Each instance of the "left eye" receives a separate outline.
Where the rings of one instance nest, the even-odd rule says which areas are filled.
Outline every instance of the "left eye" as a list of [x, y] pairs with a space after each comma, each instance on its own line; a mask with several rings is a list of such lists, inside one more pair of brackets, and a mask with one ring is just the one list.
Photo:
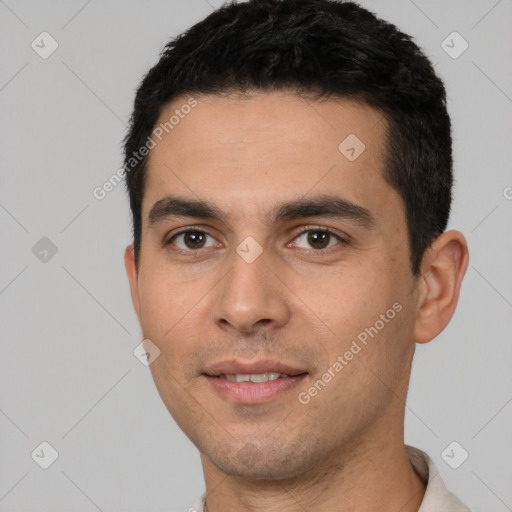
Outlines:
[[[168, 243], [173, 243], [180, 249], [185, 250], [202, 249], [206, 247], [210, 247], [214, 245], [214, 243], [209, 244], [211, 245], [206, 245], [207, 238], [215, 239], [203, 231], [195, 230], [188, 230], [177, 234], [170, 239]], [[175, 242], [181, 238], [182, 238], [182, 244]]]
[[[316, 250], [320, 250], [330, 248], [338, 243], [344, 241], [338, 236], [329, 230], [317, 229], [311, 229], [303, 232], [294, 240], [298, 241], [301, 240], [306, 242], [311, 247]], [[310, 249], [307, 247], [303, 247], [301, 248]]]

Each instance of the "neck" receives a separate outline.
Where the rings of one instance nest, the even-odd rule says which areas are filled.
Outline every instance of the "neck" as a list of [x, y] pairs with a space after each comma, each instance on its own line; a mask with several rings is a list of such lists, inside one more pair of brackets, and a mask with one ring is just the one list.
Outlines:
[[370, 434], [355, 447], [345, 450], [336, 451], [331, 458], [295, 477], [277, 481], [250, 481], [238, 477], [228, 476], [221, 472], [202, 454], [202, 458], [207, 494], [207, 512], [220, 512], [226, 510], [236, 510], [242, 512], [302, 512], [310, 509], [319, 512], [346, 512], [356, 510], [360, 512], [380, 510], [399, 510], [403, 512], [417, 512], [422, 502], [425, 491], [425, 485], [413, 470], [408, 458], [402, 435], [391, 439], [388, 432], [387, 436], [375, 436]]

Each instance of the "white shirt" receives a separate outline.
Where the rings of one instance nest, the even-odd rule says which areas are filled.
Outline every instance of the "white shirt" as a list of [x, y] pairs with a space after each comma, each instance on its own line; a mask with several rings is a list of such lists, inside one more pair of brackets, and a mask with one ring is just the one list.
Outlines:
[[[447, 490], [433, 462], [426, 453], [412, 446], [405, 445], [410, 462], [418, 476], [422, 479], [426, 486], [426, 491], [422, 502], [418, 512], [471, 512], [457, 497]], [[187, 512], [204, 512], [204, 504], [206, 497], [206, 493], [203, 493], [194, 506], [189, 508]]]

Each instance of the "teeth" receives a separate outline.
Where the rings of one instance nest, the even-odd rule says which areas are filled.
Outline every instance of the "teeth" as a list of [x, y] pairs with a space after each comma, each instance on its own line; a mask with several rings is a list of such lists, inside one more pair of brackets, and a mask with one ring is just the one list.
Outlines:
[[233, 382], [245, 382], [262, 383], [266, 382], [270, 380], [276, 380], [282, 377], [289, 377], [285, 374], [280, 374], [276, 372], [268, 372], [270, 373], [256, 374], [233, 374], [225, 375], [226, 379]]

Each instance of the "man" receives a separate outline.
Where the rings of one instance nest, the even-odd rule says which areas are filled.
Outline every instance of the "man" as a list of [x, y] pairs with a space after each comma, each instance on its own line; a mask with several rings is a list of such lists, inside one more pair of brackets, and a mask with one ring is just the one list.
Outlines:
[[133, 220], [134, 243], [125, 250], [126, 269], [155, 384], [170, 414], [200, 451], [207, 491], [190, 511], [354, 511], [449, 512], [469, 510], [445, 487], [428, 454], [403, 444], [404, 409], [415, 344], [428, 342], [442, 331], [453, 315], [468, 260], [467, 243], [459, 231], [445, 231], [450, 208], [452, 180], [451, 135], [443, 85], [425, 56], [407, 35], [355, 4], [324, 0], [254, 0], [222, 7], [169, 44], [138, 89], [130, 129], [125, 141], [125, 168]]

